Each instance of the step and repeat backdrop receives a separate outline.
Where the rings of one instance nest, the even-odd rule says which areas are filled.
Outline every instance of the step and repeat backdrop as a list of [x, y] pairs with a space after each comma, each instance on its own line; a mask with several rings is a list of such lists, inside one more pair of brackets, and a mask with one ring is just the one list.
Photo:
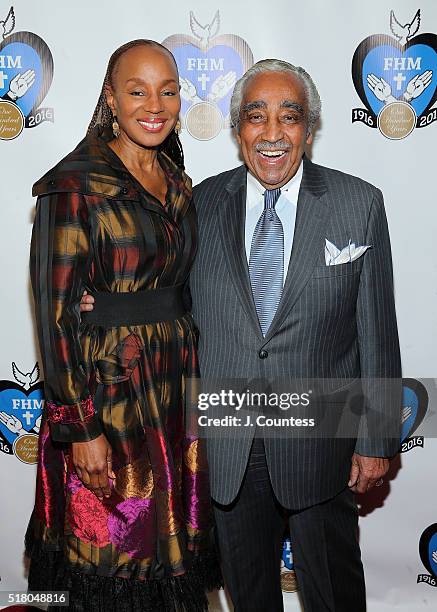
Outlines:
[[[139, 0], [104, 2], [39, 0], [35, 2], [0, 0], [0, 250], [2, 277], [0, 368], [0, 590], [26, 589], [23, 537], [33, 503], [37, 438], [44, 404], [43, 379], [35, 338], [28, 273], [28, 257], [34, 205], [30, 186], [82, 139], [98, 97], [109, 56], [118, 45], [135, 38], [151, 38], [163, 43], [174, 53], [180, 70], [182, 105], [182, 138], [188, 170], [195, 182], [241, 163], [229, 119], [229, 102], [234, 82], [257, 60], [276, 57], [305, 67], [317, 84], [322, 98], [322, 119], [308, 154], [314, 161], [359, 176], [380, 187], [384, 195], [392, 242], [397, 308], [404, 374], [403, 427], [399, 454], [381, 488], [360, 499], [360, 537], [367, 580], [369, 612], [436, 610], [437, 602], [437, 446], [431, 422], [437, 411], [436, 375], [437, 309], [437, 205], [435, 192], [437, 119], [437, 5], [434, 1], [341, 0], [297, 2], [290, 0], [239, 2], [232, 0], [150, 3]], [[284, 534], [281, 576], [286, 611], [301, 611], [293, 564], [293, 542]], [[211, 596], [211, 609], [224, 612], [231, 609], [224, 592]]]

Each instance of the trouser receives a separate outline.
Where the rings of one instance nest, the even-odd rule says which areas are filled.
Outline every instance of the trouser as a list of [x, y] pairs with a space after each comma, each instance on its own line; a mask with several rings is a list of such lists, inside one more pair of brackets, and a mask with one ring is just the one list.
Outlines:
[[347, 488], [330, 500], [296, 512], [285, 509], [278, 503], [273, 492], [267, 467], [263, 439], [256, 438], [253, 443], [243, 483], [238, 495], [232, 504], [224, 506], [214, 503], [214, 508], [224, 579], [234, 605], [235, 612], [282, 612], [283, 604], [280, 577], [280, 561], [284, 529], [288, 521], [290, 532], [294, 567], [305, 612], [366, 612], [364, 576], [358, 539], [358, 513], [353, 493]]

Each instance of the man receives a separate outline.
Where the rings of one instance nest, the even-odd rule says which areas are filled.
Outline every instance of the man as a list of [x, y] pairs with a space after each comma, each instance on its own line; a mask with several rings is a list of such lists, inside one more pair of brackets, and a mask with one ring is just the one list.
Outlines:
[[204, 180], [194, 191], [199, 220], [199, 250], [190, 280], [194, 317], [200, 330], [199, 362], [203, 379], [278, 380], [318, 379], [335, 396], [344, 381], [361, 378], [366, 400], [367, 423], [362, 416], [357, 430], [348, 436], [270, 436], [260, 427], [241, 427], [236, 435], [224, 432], [207, 440], [210, 480], [225, 578], [236, 612], [280, 612], [283, 608], [279, 569], [281, 539], [285, 519], [289, 522], [295, 569], [306, 612], [364, 612], [366, 605], [363, 573], [357, 536], [357, 510], [352, 493], [365, 491], [379, 481], [388, 470], [389, 458], [398, 451], [399, 440], [384, 433], [371, 421], [400, 420], [400, 398], [396, 384], [394, 393], [379, 393], [375, 380], [400, 380], [401, 372], [393, 293], [390, 245], [381, 191], [359, 179], [312, 163], [304, 156], [305, 145], [312, 142], [312, 131], [320, 113], [320, 98], [310, 76], [302, 69], [278, 60], [264, 60], [251, 67], [236, 85], [231, 102], [231, 114], [245, 165]]

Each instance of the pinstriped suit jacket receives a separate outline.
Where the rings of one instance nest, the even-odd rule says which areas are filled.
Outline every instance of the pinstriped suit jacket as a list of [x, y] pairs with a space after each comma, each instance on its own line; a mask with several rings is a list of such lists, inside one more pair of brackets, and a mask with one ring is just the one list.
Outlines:
[[[382, 195], [378, 189], [358, 178], [314, 164], [304, 157], [303, 177], [299, 195], [293, 247], [281, 301], [267, 336], [262, 336], [252, 296], [244, 245], [246, 186], [246, 167], [242, 166], [207, 179], [193, 189], [199, 222], [199, 250], [190, 278], [193, 314], [200, 331], [199, 355], [202, 378], [278, 379], [307, 378], [338, 379], [401, 378], [401, 369], [392, 279], [391, 251]], [[273, 488], [279, 501], [287, 508], [299, 509], [317, 503], [334, 495], [346, 486], [350, 470], [350, 460], [354, 451], [367, 456], [392, 456], [398, 451], [399, 439], [354, 437], [346, 439], [327, 439], [265, 438], [266, 456]], [[255, 428], [241, 428], [238, 437], [227, 435], [207, 441], [212, 497], [220, 503], [228, 504], [236, 497], [242, 481]], [[326, 267], [324, 256], [325, 238], [342, 249], [350, 240], [358, 245], [372, 245], [364, 255], [353, 263]], [[389, 401], [369, 389], [367, 401], [374, 414], [388, 414], [400, 421], [400, 383]], [[259, 359], [261, 348], [268, 352], [267, 358]]]

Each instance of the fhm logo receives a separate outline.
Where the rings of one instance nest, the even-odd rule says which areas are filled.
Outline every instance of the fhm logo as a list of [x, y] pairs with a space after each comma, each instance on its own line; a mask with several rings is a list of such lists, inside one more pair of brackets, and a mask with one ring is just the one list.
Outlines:
[[29, 373], [24, 373], [12, 362], [12, 370], [15, 380], [0, 380], [0, 451], [6, 454], [14, 455], [22, 462], [32, 464], [37, 463], [38, 435], [40, 428], [44, 403], [43, 392], [43, 382], [37, 382], [39, 378], [39, 372], [38, 363]]
[[424, 448], [424, 437], [420, 435], [413, 436], [423, 421], [427, 411], [428, 405], [428, 394], [426, 388], [418, 381], [414, 379], [403, 379], [402, 425], [401, 438], [401, 445], [400, 452], [405, 453], [416, 447]]
[[390, 28], [393, 36], [382, 34], [371, 35], [362, 41], [355, 51], [352, 62], [352, 75], [355, 88], [365, 108], [353, 108], [352, 113], [352, 122], [359, 121], [372, 128], [378, 127], [381, 133], [387, 138], [397, 140], [407, 137], [415, 128], [425, 127], [437, 120], [437, 108], [432, 108], [437, 98], [437, 36], [433, 33], [424, 33], [416, 36], [421, 24], [420, 9], [410, 21], [402, 25], [392, 10], [390, 16]]
[[33, 33], [25, 31], [12, 33], [15, 27], [15, 8], [11, 7], [5, 19], [0, 22], [0, 35], [2, 39], [0, 43], [0, 140], [11, 140], [19, 136], [24, 128], [34, 127], [45, 121], [53, 121], [53, 108], [40, 108], [39, 106], [46, 96], [51, 84], [53, 76], [53, 59], [50, 50], [46, 44], [40, 37]]
[[218, 10], [211, 23], [202, 25], [190, 11], [190, 25], [193, 36], [182, 34], [173, 35], [165, 39], [162, 44], [172, 52], [176, 59], [179, 68], [182, 104], [181, 111], [182, 124], [195, 139], [202, 140], [209, 140], [217, 136], [224, 127], [230, 127], [229, 103], [235, 83], [253, 63], [253, 54], [246, 42], [235, 34], [218, 35], [220, 28], [220, 15]]
[[283, 546], [281, 562], [281, 587], [284, 592], [293, 592], [297, 591], [297, 584], [296, 577], [294, 569], [293, 560], [293, 555], [291, 547], [291, 542], [290, 537], [286, 537], [283, 541]]
[[428, 570], [429, 574], [419, 574], [417, 578], [417, 583], [425, 583], [436, 588], [437, 584], [437, 522], [425, 529], [421, 536], [419, 544], [419, 552], [421, 560], [425, 568]]

